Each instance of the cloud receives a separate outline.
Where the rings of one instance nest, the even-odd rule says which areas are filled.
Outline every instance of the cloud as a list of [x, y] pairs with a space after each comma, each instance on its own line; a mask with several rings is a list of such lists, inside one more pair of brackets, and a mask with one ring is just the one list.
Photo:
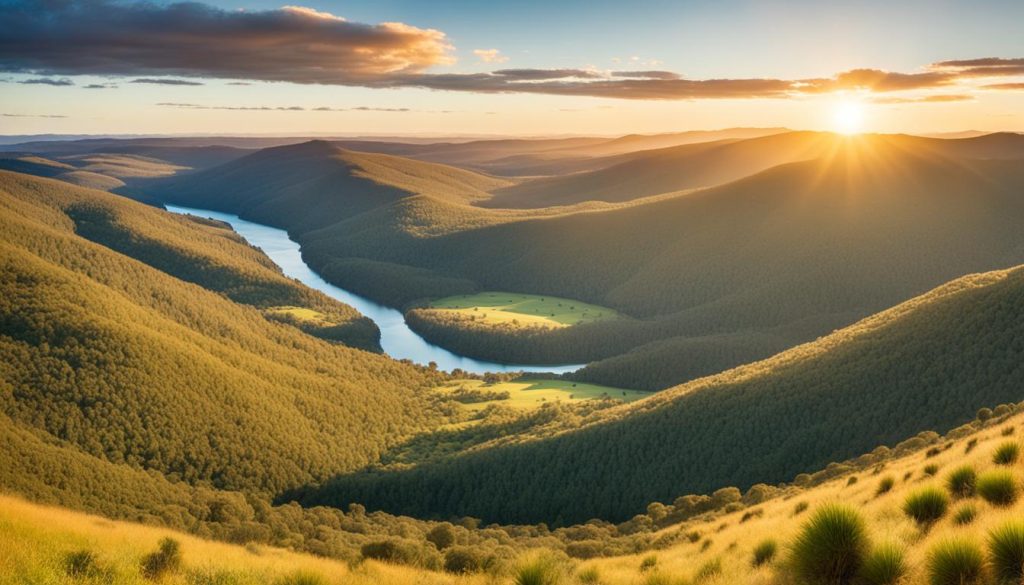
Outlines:
[[64, 115], [46, 114], [19, 114], [1, 113], [0, 117], [17, 118], [68, 118]]
[[30, 79], [22, 80], [17, 83], [24, 84], [32, 84], [56, 86], [75, 86], [74, 82], [69, 79], [63, 78], [58, 79], [50, 78], [34, 78]]
[[650, 70], [646, 71], [614, 71], [609, 74], [613, 77], [624, 78], [657, 79], [679, 79], [682, 77], [678, 74], [670, 71]]
[[89, 84], [83, 87], [86, 89], [114, 89], [118, 87], [113, 84]]
[[881, 104], [910, 104], [933, 103], [945, 103], [954, 102], [971, 101], [975, 98], [971, 95], [961, 94], [937, 94], [928, 96], [914, 97], [908, 97], [892, 96], [876, 97], [871, 100], [872, 103]]
[[163, 78], [137, 78], [130, 81], [128, 83], [139, 84], [170, 85], [177, 86], [200, 86], [205, 85], [201, 82], [191, 81], [187, 80]]
[[238, 81], [235, 81], [227, 83], [227, 85], [238, 86], [248, 86], [252, 85], [251, 83], [247, 82]]
[[972, 77], [991, 77], [1024, 75], [1024, 58], [1008, 58], [989, 57], [976, 59], [942, 61], [931, 65], [932, 69], [951, 71], [959, 77], [967, 78]]
[[473, 54], [477, 56], [481, 62], [488, 63], [505, 63], [510, 59], [506, 56], [502, 55], [498, 49], [473, 49]]
[[300, 7], [258, 11], [230, 11], [194, 2], [165, 4], [146, 2], [124, 3], [111, 0], [10, 0], [0, 4], [0, 71], [66, 75], [79, 74], [200, 77], [330, 84], [357, 84], [392, 75], [416, 73], [436, 65], [451, 63], [451, 48], [443, 32], [392, 22], [369, 24], [351, 22], [328, 13]]
[[1024, 83], [1002, 83], [998, 84], [991, 84], [982, 86], [982, 89], [1015, 91], [1016, 90], [1024, 90]]
[[219, 105], [206, 105], [191, 103], [169, 102], [159, 102], [156, 106], [178, 108], [182, 109], [205, 110], [250, 111], [289, 111], [334, 112], [375, 112], [398, 113], [412, 112], [433, 113], [455, 113], [450, 110], [415, 110], [403, 107], [397, 108], [363, 106], [347, 107], [331, 107], [325, 106], [310, 108], [299, 106], [241, 106]]

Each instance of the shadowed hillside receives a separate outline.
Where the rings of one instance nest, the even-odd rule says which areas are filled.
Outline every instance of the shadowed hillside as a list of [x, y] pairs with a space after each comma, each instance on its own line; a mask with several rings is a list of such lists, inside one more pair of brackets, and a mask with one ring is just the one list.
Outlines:
[[344, 477], [307, 496], [306, 501], [339, 504], [355, 501], [394, 512], [418, 515], [470, 514], [491, 521], [531, 522], [556, 518], [572, 523], [594, 517], [621, 520], [641, 511], [651, 500], [668, 501], [681, 491], [704, 492], [725, 484], [745, 488], [757, 482], [775, 482], [791, 478], [802, 469], [818, 468], [923, 430], [945, 431], [969, 418], [982, 405], [1020, 400], [1024, 383], [1024, 369], [1019, 358], [1024, 347], [1024, 267], [1010, 270], [967, 276], [815, 342], [794, 348], [770, 359], [696, 381], [603, 413], [598, 421], [552, 438], [521, 442], [452, 458], [447, 463]]

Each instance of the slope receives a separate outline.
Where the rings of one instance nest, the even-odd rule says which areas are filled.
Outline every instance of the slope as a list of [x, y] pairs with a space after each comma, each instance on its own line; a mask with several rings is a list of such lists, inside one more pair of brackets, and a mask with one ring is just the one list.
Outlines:
[[466, 514], [503, 522], [565, 521], [580, 522], [593, 517], [623, 521], [652, 501], [666, 501], [683, 492], [703, 493], [723, 484], [745, 488], [757, 482], [779, 482], [805, 469], [819, 468], [924, 430], [944, 431], [970, 418], [979, 407], [1022, 399], [1024, 368], [1019, 358], [1024, 347], [1024, 266], [1009, 270], [966, 276], [817, 341], [787, 351], [772, 358], [684, 385], [603, 413], [597, 421], [550, 438], [521, 441], [453, 457], [446, 462], [400, 470], [370, 472], [343, 477], [306, 495], [304, 502], [361, 502], [370, 507], [411, 514]]
[[506, 180], [489, 177], [450, 167], [379, 154], [360, 153], [343, 149], [324, 141], [311, 141], [305, 143], [266, 149], [218, 167], [162, 183], [147, 193], [156, 193], [165, 201], [196, 207], [236, 211], [243, 217], [300, 232], [324, 226], [412, 195], [425, 194], [444, 201], [467, 202], [489, 197], [489, 190], [509, 184]]
[[236, 489], [275, 491], [365, 465], [408, 436], [445, 418], [426, 389], [436, 383], [439, 375], [375, 354], [327, 342], [265, 316], [260, 307], [289, 303], [322, 309], [365, 329], [368, 324], [349, 308], [283, 277], [266, 257], [222, 225], [177, 216], [98, 191], [82, 189], [51, 180], [4, 172], [0, 174], [0, 383], [0, 411], [16, 423], [102, 459], [158, 472], [178, 480]]

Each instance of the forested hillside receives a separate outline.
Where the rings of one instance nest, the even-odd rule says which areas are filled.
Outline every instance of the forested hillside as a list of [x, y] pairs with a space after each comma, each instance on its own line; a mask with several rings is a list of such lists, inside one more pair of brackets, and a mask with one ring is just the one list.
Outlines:
[[260, 307], [290, 303], [319, 309], [367, 334], [375, 329], [351, 309], [283, 277], [262, 253], [250, 247], [224, 226], [170, 214], [119, 197], [50, 180], [3, 172], [0, 176], [0, 408], [5, 418], [36, 435], [68, 445], [94, 457], [159, 472], [175, 480], [226, 488], [273, 492], [324, 478], [368, 464], [408, 436], [445, 420], [442, 403], [428, 391], [441, 375], [378, 355], [322, 340], [266, 316]]
[[524, 441], [451, 458], [448, 462], [391, 471], [384, 470], [340, 477], [322, 489], [308, 491], [304, 501], [338, 504], [355, 501], [394, 512], [421, 515], [467, 514], [501, 522], [528, 522], [556, 518], [569, 523], [595, 518], [622, 520], [642, 511], [649, 501], [668, 501], [683, 492], [705, 492], [722, 485], [748, 486], [788, 480], [804, 469], [820, 467], [925, 430], [945, 431], [969, 419], [980, 406], [1020, 400], [1024, 383], [1024, 266], [1010, 270], [967, 276], [815, 342], [794, 348], [772, 358], [690, 383], [606, 412], [602, 420], [552, 438]]

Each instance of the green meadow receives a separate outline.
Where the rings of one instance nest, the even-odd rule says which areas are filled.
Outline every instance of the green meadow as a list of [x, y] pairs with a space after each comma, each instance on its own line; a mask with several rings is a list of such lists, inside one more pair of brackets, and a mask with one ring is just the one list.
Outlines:
[[537, 325], [556, 328], [616, 318], [621, 315], [612, 309], [566, 298], [492, 291], [468, 295], [454, 296], [432, 301], [427, 308], [470, 316], [483, 323]]
[[[542, 379], [522, 379], [492, 383], [470, 379], [453, 381], [441, 387], [441, 391], [452, 394], [469, 410], [478, 411], [492, 405], [504, 405], [519, 409], [533, 409], [550, 402], [570, 402], [597, 399], [612, 399], [630, 402], [651, 395], [647, 392], [564, 380]], [[460, 394], [466, 398], [459, 399]]]

